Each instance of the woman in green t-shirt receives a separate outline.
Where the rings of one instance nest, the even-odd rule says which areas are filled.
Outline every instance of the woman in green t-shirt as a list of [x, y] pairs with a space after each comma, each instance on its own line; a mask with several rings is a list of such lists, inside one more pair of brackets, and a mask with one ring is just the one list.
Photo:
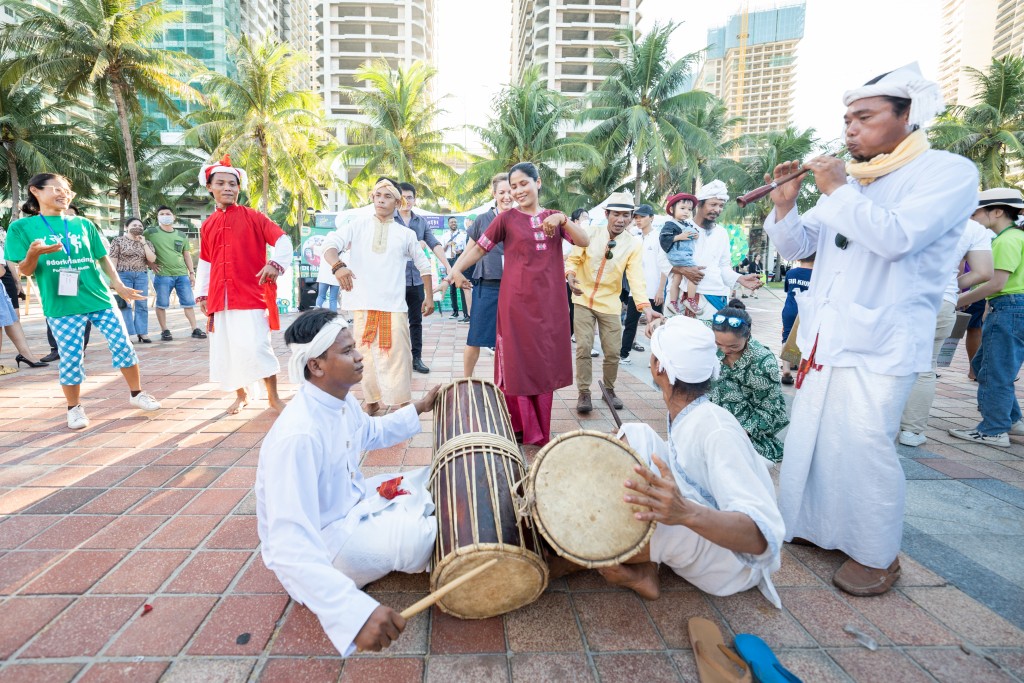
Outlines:
[[5, 248], [5, 259], [20, 263], [21, 274], [35, 277], [44, 313], [56, 339], [60, 353], [59, 380], [68, 404], [67, 422], [70, 429], [83, 429], [90, 423], [80, 402], [80, 385], [85, 380], [83, 344], [86, 322], [90, 322], [105, 335], [113, 360], [113, 367], [121, 369], [130, 389], [132, 406], [148, 411], [158, 410], [160, 405], [152, 396], [142, 391], [138, 360], [121, 317], [117, 312], [108, 288], [101, 279], [100, 268], [104, 271], [117, 294], [127, 301], [140, 300], [141, 294], [123, 284], [108, 256], [106, 247], [96, 227], [86, 219], [64, 214], [74, 195], [66, 178], [57, 174], [44, 173], [33, 176], [28, 183], [29, 197], [22, 207], [26, 217], [10, 223]]

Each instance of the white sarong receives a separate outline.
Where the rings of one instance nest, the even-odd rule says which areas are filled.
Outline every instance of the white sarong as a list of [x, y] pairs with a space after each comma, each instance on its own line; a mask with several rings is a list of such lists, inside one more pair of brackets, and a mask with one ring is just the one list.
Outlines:
[[785, 522], [787, 542], [798, 536], [826, 549], [839, 549], [864, 566], [886, 569], [898, 555], [901, 544], [905, 499], [905, 477], [894, 445], [902, 413], [916, 375], [894, 376], [875, 373], [859, 367], [823, 367], [808, 373], [795, 397], [780, 474], [779, 505]]
[[412, 402], [411, 388], [412, 370], [411, 341], [407, 313], [391, 312], [391, 348], [383, 351], [379, 345], [380, 334], [368, 345], [361, 343], [367, 323], [367, 310], [357, 310], [352, 312], [354, 317], [353, 334], [359, 351], [363, 356], [364, 371], [361, 384], [364, 398], [367, 403], [382, 402], [387, 405], [396, 406]]
[[280, 364], [272, 349], [267, 311], [263, 309], [246, 310], [227, 310], [214, 313], [214, 329], [209, 334], [210, 362], [210, 381], [219, 384], [223, 391], [232, 391], [248, 387], [263, 379], [276, 375], [280, 369]]

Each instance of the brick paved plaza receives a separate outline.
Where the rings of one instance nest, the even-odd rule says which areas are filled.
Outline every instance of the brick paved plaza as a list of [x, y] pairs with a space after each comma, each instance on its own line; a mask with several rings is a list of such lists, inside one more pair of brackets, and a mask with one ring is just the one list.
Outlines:
[[[978, 416], [962, 347], [951, 368], [943, 369], [925, 447], [900, 450], [909, 482], [902, 579], [882, 598], [852, 598], [833, 589], [829, 578], [842, 559], [838, 553], [787, 545], [776, 580], [785, 608], [778, 612], [756, 591], [728, 598], [708, 597], [664, 571], [662, 598], [647, 603], [630, 592], [610, 587], [593, 571], [554, 581], [540, 600], [514, 613], [483, 621], [460, 621], [434, 610], [411, 620], [406, 632], [387, 653], [340, 659], [309, 610], [292, 602], [259, 558], [253, 487], [260, 443], [274, 418], [262, 402], [232, 418], [222, 413], [232, 399], [208, 385], [206, 343], [188, 338], [181, 312], [172, 312], [176, 341], [138, 346], [145, 386], [165, 407], [150, 417], [127, 406], [127, 391], [98, 334], [92, 335], [83, 400], [93, 425], [80, 433], [68, 431], [55, 367], [0, 377], [0, 682], [125, 681], [444, 681], [698, 681], [685, 625], [690, 616], [705, 616], [719, 623], [729, 643], [733, 633], [754, 633], [767, 640], [788, 668], [808, 682], [1024, 681], [1024, 440], [1005, 450], [958, 442], [944, 434], [950, 426], [974, 426]], [[436, 315], [426, 319], [424, 359], [433, 373], [414, 379], [414, 392], [461, 375], [461, 354], [468, 326]], [[663, 403], [649, 383], [645, 353], [635, 354], [619, 381], [626, 419], [646, 420], [664, 434]], [[424, 415], [424, 432], [402, 446], [366, 453], [362, 467], [367, 474], [430, 464], [431, 418]], [[391, 575], [367, 588], [383, 604], [402, 609], [428, 592], [425, 576]], [[575, 389], [556, 394], [553, 430], [612, 429], [611, 417], [602, 403], [585, 419], [574, 412]], [[756, 337], [778, 351], [781, 301], [765, 291], [749, 302]], [[38, 308], [24, 323], [36, 352], [47, 352]], [[851, 623], [880, 643], [874, 652], [859, 646], [843, 627]], [[493, 358], [484, 352], [476, 374], [490, 378]], [[288, 353], [278, 332], [274, 340], [284, 362]], [[9, 341], [1, 361], [13, 363]], [[286, 401], [296, 387], [284, 383]]]

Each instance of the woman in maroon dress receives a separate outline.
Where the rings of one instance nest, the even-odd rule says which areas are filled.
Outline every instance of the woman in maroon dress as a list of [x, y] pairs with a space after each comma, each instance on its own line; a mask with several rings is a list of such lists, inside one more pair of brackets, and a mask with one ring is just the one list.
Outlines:
[[561, 244], [563, 239], [584, 247], [589, 244], [589, 236], [561, 212], [541, 208], [537, 199], [541, 183], [537, 169], [532, 163], [524, 162], [511, 167], [509, 179], [518, 208], [501, 213], [495, 218], [477, 243], [466, 249], [452, 268], [447, 280], [462, 288], [472, 287], [462, 274], [499, 243], [504, 243], [505, 266], [498, 301], [496, 342], [495, 382], [505, 394], [514, 430], [522, 435], [523, 444], [545, 445], [549, 440], [553, 392], [574, 382]]

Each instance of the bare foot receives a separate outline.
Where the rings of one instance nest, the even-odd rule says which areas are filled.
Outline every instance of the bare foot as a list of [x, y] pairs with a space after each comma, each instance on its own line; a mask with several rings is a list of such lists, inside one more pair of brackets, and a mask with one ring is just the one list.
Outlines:
[[279, 397], [275, 396], [268, 399], [268, 402], [271, 408], [280, 414], [284, 410], [285, 404]]
[[545, 553], [545, 558], [549, 567], [549, 577], [553, 580], [567, 575], [585, 570], [586, 568], [567, 559], [552, 553]]
[[598, 569], [601, 574], [610, 584], [629, 588], [645, 599], [650, 600], [658, 599], [660, 592], [657, 564], [651, 562], [628, 565], [621, 564]]
[[248, 397], [247, 393], [244, 389], [237, 392], [235, 401], [231, 405], [226, 412], [229, 415], [235, 415], [240, 413], [242, 409], [248, 405]]

